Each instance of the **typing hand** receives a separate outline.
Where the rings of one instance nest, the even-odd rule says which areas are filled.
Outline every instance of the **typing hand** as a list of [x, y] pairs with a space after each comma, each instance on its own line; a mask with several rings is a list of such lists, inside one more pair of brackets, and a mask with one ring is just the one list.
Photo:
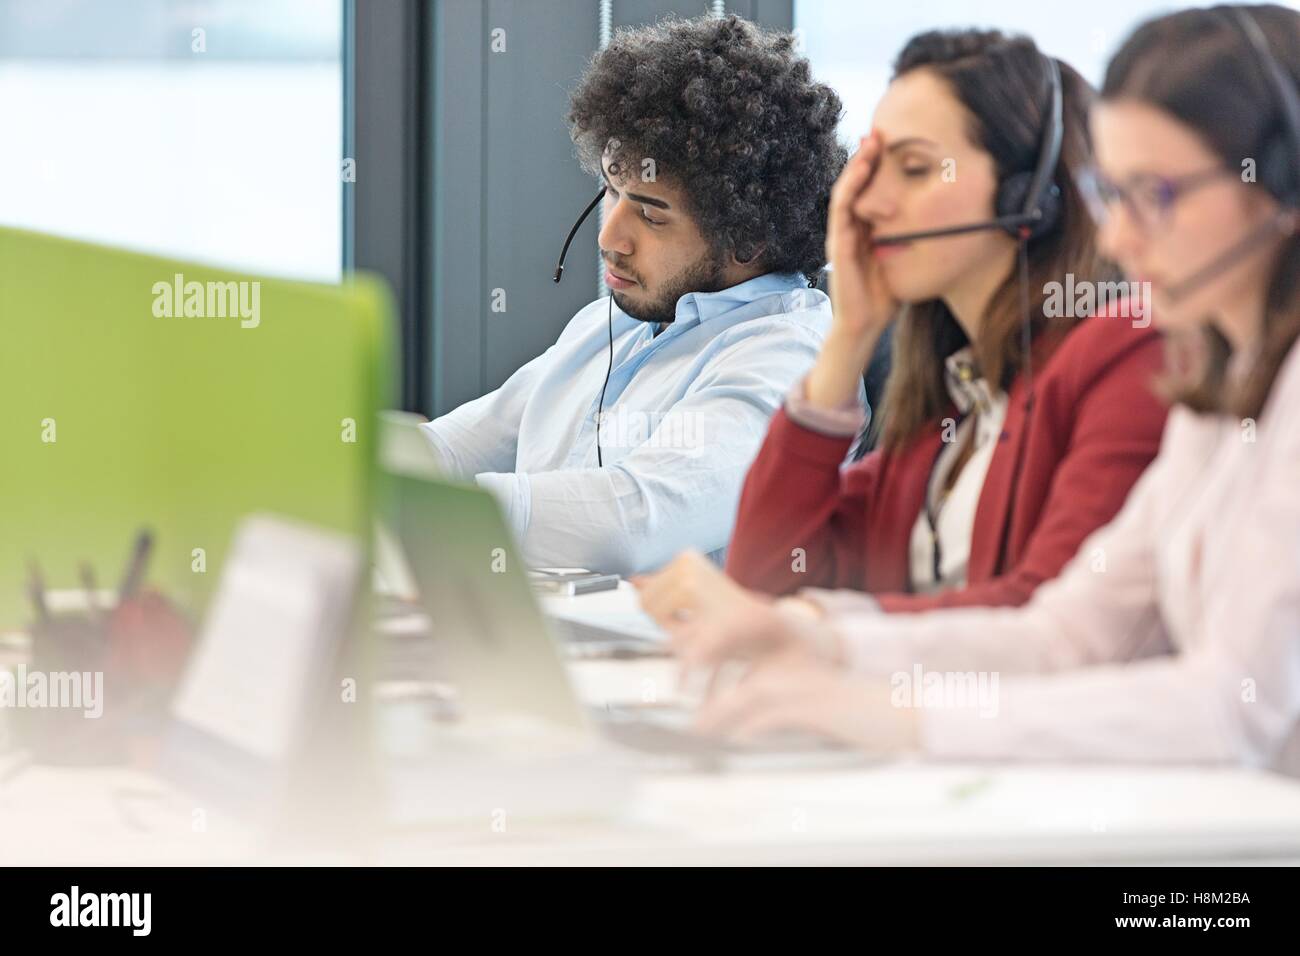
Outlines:
[[687, 550], [658, 572], [633, 579], [643, 608], [669, 634], [673, 649], [686, 668], [713, 667], [730, 658], [753, 656], [778, 650], [797, 639], [787, 620], [778, 610], [769, 596], [742, 588], [700, 553]]
[[749, 740], [780, 731], [802, 731], [815, 733], [875, 754], [892, 754], [919, 749], [919, 725], [916, 709], [892, 705], [890, 685], [881, 680], [853, 676], [797, 647], [767, 656], [753, 664], [742, 678], [727, 688], [720, 688], [698, 709], [695, 727], [701, 734]]

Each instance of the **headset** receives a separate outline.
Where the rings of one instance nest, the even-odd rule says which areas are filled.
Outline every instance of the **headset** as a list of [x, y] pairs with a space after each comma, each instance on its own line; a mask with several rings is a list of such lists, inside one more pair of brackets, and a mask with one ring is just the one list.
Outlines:
[[1039, 53], [1047, 73], [1049, 89], [1046, 116], [1040, 138], [1037, 160], [1033, 172], [1021, 171], [1008, 175], [999, 184], [995, 200], [996, 218], [961, 225], [874, 238], [873, 245], [897, 245], [924, 239], [949, 237], [978, 231], [1001, 230], [1018, 240], [1021, 301], [1024, 318], [1022, 329], [1022, 347], [1025, 365], [1027, 402], [1032, 404], [1032, 328], [1029, 312], [1027, 244], [1052, 232], [1062, 216], [1061, 191], [1053, 179], [1060, 160], [1064, 136], [1063, 87], [1058, 63], [1053, 57]]
[[1240, 6], [1221, 7], [1224, 20], [1245, 39], [1269, 84], [1275, 89], [1283, 119], [1283, 134], [1267, 138], [1257, 158], [1258, 183], [1288, 209], [1248, 233], [1214, 258], [1168, 288], [1165, 295], [1175, 303], [1220, 274], [1280, 232], [1295, 231], [1295, 217], [1300, 209], [1300, 176], [1296, 171], [1300, 163], [1300, 93], [1274, 56], [1258, 23]]
[[588, 217], [606, 193], [606, 187], [602, 186], [596, 195], [580, 215], [569, 232], [563, 245], [552, 280], [557, 284], [561, 281], [566, 257], [570, 246], [578, 230]]
[[1258, 23], [1242, 7], [1226, 7], [1225, 11], [1229, 19], [1241, 33], [1253, 49], [1262, 71], [1278, 94], [1278, 102], [1283, 118], [1283, 135], [1274, 137], [1263, 147], [1258, 164], [1260, 171], [1259, 183], [1291, 210], [1300, 209], [1300, 128], [1300, 96], [1295, 83], [1274, 56]]
[[1013, 173], [1000, 181], [995, 202], [996, 218], [957, 226], [872, 238], [873, 245], [896, 245], [924, 239], [952, 236], [987, 230], [1003, 230], [1014, 238], [1025, 241], [1041, 238], [1054, 228], [1061, 216], [1061, 192], [1053, 179], [1060, 157], [1063, 140], [1063, 91], [1059, 67], [1055, 59], [1042, 55], [1048, 74], [1050, 88], [1047, 116], [1042, 132], [1035, 170]]
[[[571, 244], [579, 229], [608, 191], [602, 186], [577, 219], [565, 239], [553, 276], [553, 282], [558, 284], [562, 278], [564, 267], [564, 262]], [[599, 398], [596, 420], [596, 448], [599, 467], [603, 467], [603, 456], [600, 441], [600, 428], [603, 415], [603, 403], [610, 376], [612, 372], [613, 353], [612, 315], [613, 297], [612, 291], [609, 296], [608, 326], [609, 344], [609, 357], [606, 374]]]

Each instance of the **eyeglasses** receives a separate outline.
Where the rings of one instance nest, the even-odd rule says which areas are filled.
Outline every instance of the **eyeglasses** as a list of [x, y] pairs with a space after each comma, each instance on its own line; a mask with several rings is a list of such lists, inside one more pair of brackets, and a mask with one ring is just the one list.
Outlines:
[[1169, 178], [1153, 174], [1137, 174], [1122, 185], [1113, 181], [1096, 168], [1084, 169], [1078, 177], [1080, 189], [1096, 223], [1101, 226], [1108, 220], [1115, 204], [1121, 201], [1141, 230], [1148, 232], [1166, 225], [1177, 202], [1197, 189], [1227, 176], [1236, 176], [1235, 170], [1224, 167], [1217, 167], [1175, 178]]

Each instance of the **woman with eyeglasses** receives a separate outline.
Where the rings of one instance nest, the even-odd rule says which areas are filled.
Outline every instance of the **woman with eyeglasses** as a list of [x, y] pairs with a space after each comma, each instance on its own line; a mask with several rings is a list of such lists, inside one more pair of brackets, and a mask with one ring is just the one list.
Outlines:
[[1138, 28], [1111, 61], [1092, 121], [1097, 167], [1088, 178], [1098, 209], [1101, 249], [1152, 290], [1156, 323], [1167, 332], [1171, 348], [1161, 387], [1175, 402], [1157, 459], [1137, 484], [1117, 519], [1090, 537], [1063, 572], [1019, 609], [967, 609], [899, 616], [842, 606], [805, 621], [754, 600], [733, 586], [683, 620], [658, 609], [689, 661], [712, 663], [729, 656], [758, 656], [740, 683], [710, 699], [698, 717], [703, 730], [745, 735], [791, 726], [816, 730], [876, 752], [915, 751], [943, 757], [1233, 762], [1300, 773], [1300, 347], [1300, 12], [1266, 5], [1188, 10], [1153, 20]]
[[[1019, 605], [1063, 567], [1086, 536], [1111, 519], [1158, 448], [1167, 408], [1148, 388], [1162, 361], [1159, 337], [1139, 300], [1061, 300], [1057, 287], [1116, 291], [1118, 274], [1097, 253], [1095, 230], [1075, 177], [1093, 157], [1086, 115], [1095, 93], [1071, 67], [1045, 57], [1030, 40], [989, 30], [925, 32], [905, 44], [873, 125], [835, 187], [827, 219], [833, 326], [810, 374], [786, 398], [745, 481], [726, 567], [731, 579], [753, 590], [756, 603], [804, 587], [804, 598], [830, 607], [838, 589], [869, 593], [883, 613], [965, 605]], [[651, 608], [660, 594], [680, 613], [731, 582], [702, 555], [685, 553], [648, 582]], [[883, 402], [871, 422], [881, 446], [857, 463], [840, 468], [866, 417], [857, 400], [865, 368], [886, 330], [893, 327], [892, 366]], [[939, 238], [915, 233], [978, 226]], [[1028, 204], [1042, 218], [1019, 219]]]

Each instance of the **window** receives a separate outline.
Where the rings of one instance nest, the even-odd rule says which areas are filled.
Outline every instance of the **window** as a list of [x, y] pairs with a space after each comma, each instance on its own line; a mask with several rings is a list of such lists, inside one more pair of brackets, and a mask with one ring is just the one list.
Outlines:
[[0, 223], [260, 273], [321, 281], [339, 281], [342, 261], [342, 0], [0, 0], [0, 123], [6, 147], [0, 151]]

